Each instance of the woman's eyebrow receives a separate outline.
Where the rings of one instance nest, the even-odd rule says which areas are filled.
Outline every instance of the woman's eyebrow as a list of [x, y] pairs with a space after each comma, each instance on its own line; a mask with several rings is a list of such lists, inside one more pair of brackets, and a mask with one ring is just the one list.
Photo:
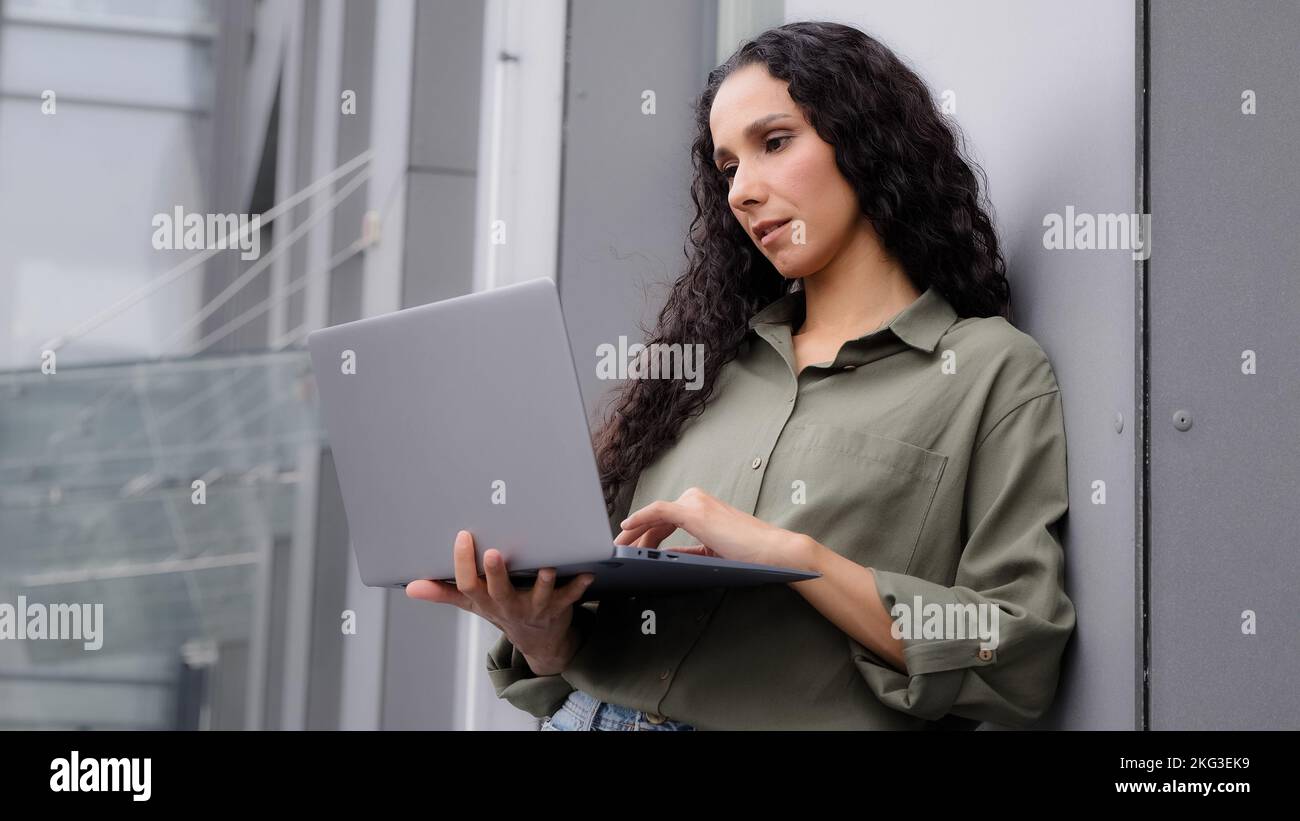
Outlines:
[[[756, 120], [744, 129], [744, 137], [751, 138], [774, 121], [793, 116], [784, 112], [778, 112], [766, 115]], [[718, 145], [713, 153], [713, 157], [715, 164], [725, 156], [731, 155], [730, 149]]]

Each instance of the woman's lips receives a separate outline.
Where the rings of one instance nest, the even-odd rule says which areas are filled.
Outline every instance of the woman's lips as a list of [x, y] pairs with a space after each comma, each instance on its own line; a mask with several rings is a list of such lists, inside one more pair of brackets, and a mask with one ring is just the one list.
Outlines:
[[784, 229], [790, 221], [788, 220], [775, 228], [764, 234], [760, 240], [761, 245], [766, 247], [771, 243], [775, 241], [777, 237], [783, 233]]

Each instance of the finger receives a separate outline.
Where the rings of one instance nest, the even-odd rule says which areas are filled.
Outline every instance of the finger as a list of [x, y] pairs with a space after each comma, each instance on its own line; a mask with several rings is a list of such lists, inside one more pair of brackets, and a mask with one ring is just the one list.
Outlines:
[[470, 602], [455, 586], [444, 582], [433, 580], [414, 580], [405, 587], [406, 595], [410, 598], [432, 602], [452, 604], [465, 610], [470, 610]]
[[472, 535], [463, 530], [458, 532], [453, 550], [454, 558], [455, 580], [457, 589], [475, 604], [479, 604], [484, 596], [483, 585], [478, 575], [475, 559], [475, 549]]
[[677, 530], [677, 526], [671, 523], [663, 523], [661, 524], [649, 524], [642, 526], [635, 526], [620, 533], [616, 543], [644, 548], [654, 548], [665, 538]]
[[535, 613], [543, 610], [550, 604], [555, 588], [556, 572], [554, 568], [541, 568], [538, 573], [533, 587], [531, 600]]
[[714, 551], [702, 545], [690, 545], [688, 546], [678, 546], [662, 548], [667, 551], [681, 553], [686, 553], [694, 555], [709, 556], [715, 555]]
[[577, 576], [555, 591], [552, 601], [553, 605], [561, 607], [569, 607], [576, 603], [595, 580], [595, 574], [585, 573]]
[[636, 546], [644, 548], [657, 548], [663, 540], [676, 531], [677, 527], [671, 523], [665, 525], [653, 527], [649, 529], [636, 541]]
[[640, 527], [635, 527], [629, 530], [620, 530], [618, 535], [614, 539], [614, 543], [625, 547], [630, 546], [645, 547], [645, 544], [640, 544], [639, 540], [645, 535], [647, 530], [650, 530], [651, 525]]
[[620, 523], [621, 527], [625, 529], [643, 524], [648, 521], [664, 519], [668, 507], [672, 504], [661, 500], [649, 504], [631, 514]]
[[508, 570], [503, 557], [499, 551], [495, 549], [486, 550], [483, 558], [486, 572], [486, 588], [487, 594], [495, 603], [504, 604], [510, 601], [516, 592], [514, 585], [508, 575]]
[[679, 528], [689, 530], [691, 524], [696, 517], [692, 510], [678, 503], [660, 501], [646, 507], [621, 522], [620, 526], [624, 529], [633, 531], [655, 526], [672, 525], [674, 529]]

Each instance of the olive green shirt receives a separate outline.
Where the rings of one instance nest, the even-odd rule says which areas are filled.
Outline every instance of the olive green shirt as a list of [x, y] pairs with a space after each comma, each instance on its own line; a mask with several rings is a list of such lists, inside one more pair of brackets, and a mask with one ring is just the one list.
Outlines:
[[[792, 335], [804, 318], [804, 291], [794, 291], [759, 311], [703, 412], [684, 423], [680, 439], [643, 470], [632, 493], [624, 492], [609, 525], [615, 535], [624, 516], [656, 500], [674, 500], [692, 485], [777, 527], [804, 534], [873, 571], [882, 604], [892, 615], [894, 604], [988, 604], [999, 609], [997, 648], [982, 650], [979, 636], [903, 637], [906, 674], [893, 668], [831, 622], [788, 584], [609, 597], [576, 608], [581, 647], [564, 673], [537, 677], [504, 635], [488, 652], [487, 669], [498, 696], [537, 717], [552, 715], [576, 687], [599, 699], [709, 729], [922, 729], [975, 726], [980, 721], [1027, 727], [1051, 705], [1057, 685], [1060, 659], [1075, 624], [1075, 609], [1064, 590], [1064, 558], [1057, 527], [1068, 507], [1066, 445], [1060, 390], [1048, 358], [1035, 340], [1000, 317], [959, 319], [946, 298], [931, 288], [879, 330], [843, 344], [834, 360], [796, 371]], [[665, 549], [699, 542], [680, 528], [660, 544]], [[654, 633], [643, 632], [646, 611], [654, 611]]]

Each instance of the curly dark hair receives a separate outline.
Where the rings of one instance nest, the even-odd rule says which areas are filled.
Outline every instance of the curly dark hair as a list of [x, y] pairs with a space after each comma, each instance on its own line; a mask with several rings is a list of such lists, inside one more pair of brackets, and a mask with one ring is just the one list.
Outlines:
[[683, 390], [678, 379], [630, 379], [612, 393], [594, 445], [608, 513], [613, 516], [622, 492], [631, 490], [643, 469], [676, 440], [685, 420], [702, 412], [725, 364], [736, 356], [754, 313], [788, 292], [791, 284], [755, 246], [729, 207], [727, 180], [714, 164], [709, 115], [720, 84], [737, 69], [761, 62], [772, 77], [788, 82], [788, 93], [823, 140], [833, 146], [838, 169], [854, 190], [861, 210], [918, 291], [933, 287], [949, 301], [959, 317], [1009, 316], [1009, 287], [994, 225], [981, 204], [981, 188], [971, 167], [983, 171], [959, 151], [960, 128], [940, 113], [923, 81], [886, 46], [854, 27], [826, 22], [796, 22], [767, 30], [746, 43], [710, 73], [695, 110], [697, 133], [692, 146], [694, 173], [691, 194], [696, 209], [686, 246], [687, 269], [673, 285], [647, 343], [704, 344], [704, 378], [699, 390]]

